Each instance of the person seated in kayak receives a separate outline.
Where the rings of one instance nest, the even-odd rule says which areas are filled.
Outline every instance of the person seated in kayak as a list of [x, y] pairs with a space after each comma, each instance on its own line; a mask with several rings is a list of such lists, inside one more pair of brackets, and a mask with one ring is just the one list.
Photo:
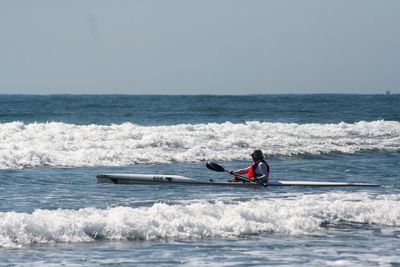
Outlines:
[[253, 161], [253, 163], [248, 167], [244, 169], [234, 170], [236, 171], [230, 171], [230, 172], [233, 176], [233, 178], [229, 181], [233, 182], [237, 182], [241, 179], [239, 179], [233, 175], [237, 174], [240, 175], [247, 174], [247, 178], [252, 181], [266, 184], [268, 181], [270, 171], [270, 167], [268, 163], [264, 160], [264, 158], [263, 154], [261, 150], [254, 150], [252, 154], [251, 154]]

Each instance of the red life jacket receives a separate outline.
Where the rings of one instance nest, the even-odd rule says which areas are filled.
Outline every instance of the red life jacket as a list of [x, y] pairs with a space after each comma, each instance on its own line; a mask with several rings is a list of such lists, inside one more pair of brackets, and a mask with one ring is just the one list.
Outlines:
[[266, 164], [267, 168], [267, 178], [269, 177], [270, 169], [270, 167], [268, 163], [264, 160], [259, 160], [259, 161], [252, 163], [250, 167], [248, 168], [247, 172], [247, 176], [250, 180], [254, 180], [256, 178], [255, 171], [256, 168], [260, 162], [264, 162]]

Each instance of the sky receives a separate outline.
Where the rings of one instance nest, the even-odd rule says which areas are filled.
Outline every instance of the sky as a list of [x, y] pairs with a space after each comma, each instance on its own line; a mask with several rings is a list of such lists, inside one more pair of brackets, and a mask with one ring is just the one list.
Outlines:
[[0, 94], [224, 94], [328, 93], [383, 93], [387, 90], [400, 94], [400, 0], [259, 0], [203, 0], [199, 1], [187, 0], [47, 0], [0, 0]]

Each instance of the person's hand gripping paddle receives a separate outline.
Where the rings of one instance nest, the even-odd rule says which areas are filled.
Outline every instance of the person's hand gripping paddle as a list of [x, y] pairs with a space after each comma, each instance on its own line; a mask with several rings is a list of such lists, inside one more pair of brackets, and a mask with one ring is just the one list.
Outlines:
[[258, 182], [250, 180], [250, 179], [241, 175], [234, 173], [236, 172], [225, 170], [226, 169], [217, 163], [213, 161], [207, 161], [206, 163], [206, 167], [211, 170], [218, 172], [226, 172], [230, 174], [243, 181], [244, 181], [257, 184], [263, 184]]

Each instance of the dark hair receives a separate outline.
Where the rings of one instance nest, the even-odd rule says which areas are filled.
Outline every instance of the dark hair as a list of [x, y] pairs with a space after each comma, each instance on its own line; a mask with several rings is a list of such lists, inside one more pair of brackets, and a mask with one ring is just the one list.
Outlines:
[[254, 159], [259, 160], [263, 159], [263, 154], [261, 150], [254, 150], [251, 155]]

